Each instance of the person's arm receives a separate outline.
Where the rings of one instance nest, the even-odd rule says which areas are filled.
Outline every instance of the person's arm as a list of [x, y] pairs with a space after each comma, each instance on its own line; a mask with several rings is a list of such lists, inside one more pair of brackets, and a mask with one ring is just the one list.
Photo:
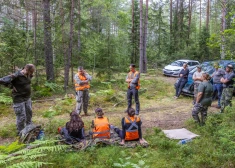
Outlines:
[[230, 75], [226, 78], [221, 78], [221, 82], [225, 84], [229, 82], [234, 78], [234, 74], [233, 74], [231, 75]]
[[195, 82], [197, 80], [196, 76], [196, 72], [195, 71], [192, 78]]
[[96, 127], [94, 125], [94, 120], [92, 120], [91, 127], [92, 128]]
[[75, 73], [74, 79], [76, 83], [80, 85], [87, 84], [88, 83], [87, 80], [85, 81], [80, 80], [79, 76], [76, 74]]
[[198, 92], [196, 100], [196, 103], [199, 103], [202, 97], [205, 90], [205, 87], [201, 82], [198, 87]]
[[126, 78], [126, 82], [129, 83], [133, 80], [131, 79], [129, 79], [129, 74], [127, 74]]
[[140, 77], [140, 73], [137, 73], [135, 77], [133, 77], [135, 78], [131, 80], [132, 85], [133, 84], [137, 84]]
[[85, 131], [83, 126], [82, 131], [82, 139], [85, 139]]
[[87, 81], [91, 81], [92, 80], [92, 76], [91, 76], [87, 73], [85, 71], [85, 76], [87, 79]]

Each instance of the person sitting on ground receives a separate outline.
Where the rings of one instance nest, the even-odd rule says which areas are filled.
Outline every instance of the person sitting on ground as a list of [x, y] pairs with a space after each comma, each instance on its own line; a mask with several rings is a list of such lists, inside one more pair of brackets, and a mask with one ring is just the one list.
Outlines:
[[176, 93], [174, 97], [176, 99], [179, 97], [183, 88], [188, 81], [189, 68], [188, 70], [187, 65], [187, 63], [184, 63], [183, 65], [183, 69], [180, 71], [179, 76], [180, 78], [176, 86]]
[[141, 125], [142, 123], [139, 116], [135, 116], [135, 109], [131, 108], [130, 107], [127, 111], [127, 116], [122, 118], [121, 125], [122, 123], [122, 130], [119, 129], [119, 128], [112, 126], [110, 127], [114, 129], [114, 130], [119, 136], [121, 139], [121, 143], [119, 144], [124, 145], [125, 143], [125, 141], [139, 141], [142, 145], [145, 141], [146, 142], [142, 137]]
[[[212, 83], [211, 85], [210, 78], [211, 78], [208, 73], [203, 73], [202, 76], [203, 82], [200, 83], [198, 87], [198, 91], [196, 99], [196, 102], [194, 106], [192, 111], [192, 115], [195, 121], [201, 125], [204, 125], [207, 116], [208, 106], [210, 106], [212, 102], [213, 88]], [[198, 114], [201, 113], [201, 122], [198, 115]]]
[[92, 122], [91, 128], [93, 129], [92, 131], [93, 139], [98, 138], [106, 139], [110, 139], [110, 126], [109, 121], [107, 117], [104, 117], [104, 114], [102, 109], [101, 108], [97, 108], [95, 111], [96, 115], [96, 117]]
[[72, 143], [74, 140], [79, 142], [80, 141], [84, 139], [85, 139], [84, 127], [84, 123], [77, 113], [77, 112], [74, 111], [70, 113], [70, 121], [65, 124], [67, 125], [60, 130], [59, 129], [60, 134], [61, 134], [65, 137], [66, 141]]

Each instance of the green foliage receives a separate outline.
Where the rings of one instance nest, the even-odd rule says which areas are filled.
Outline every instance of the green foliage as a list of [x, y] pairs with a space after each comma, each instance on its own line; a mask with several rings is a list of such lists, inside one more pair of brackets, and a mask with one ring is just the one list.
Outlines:
[[12, 98], [10, 96], [6, 96], [4, 93], [0, 93], [0, 103], [7, 104], [8, 104], [8, 105], [13, 103]]
[[59, 93], [58, 92], [64, 91], [63, 90], [63, 86], [61, 85], [56, 84], [58, 83], [46, 82], [45, 82], [44, 86], [45, 86], [51, 90], [51, 91]]
[[0, 128], [0, 135], [1, 137], [6, 138], [15, 137], [16, 135], [16, 125], [14, 123], [10, 123], [8, 124], [7, 124], [3, 127]]
[[[35, 167], [39, 168], [53, 163], [46, 162], [42, 159], [44, 158], [50, 154], [57, 153], [63, 151], [69, 147], [68, 145], [56, 145], [57, 141], [53, 140], [47, 140], [45, 141], [36, 141], [30, 145], [30, 147], [22, 149], [23, 145], [18, 144], [18, 142], [14, 142], [8, 146], [4, 148], [5, 147], [1, 147], [8, 153], [12, 153], [9, 155], [0, 155], [0, 166], [2, 166], [6, 165], [7, 167], [16, 168], [20, 167], [25, 168], [31, 168]], [[16, 150], [18, 150], [17, 152], [13, 153], [12, 152]]]
[[8, 154], [16, 151], [23, 148], [24, 146], [25, 148], [25, 144], [19, 144], [19, 142], [17, 141], [14, 142], [8, 145], [4, 146], [0, 146], [0, 152], [6, 154]]

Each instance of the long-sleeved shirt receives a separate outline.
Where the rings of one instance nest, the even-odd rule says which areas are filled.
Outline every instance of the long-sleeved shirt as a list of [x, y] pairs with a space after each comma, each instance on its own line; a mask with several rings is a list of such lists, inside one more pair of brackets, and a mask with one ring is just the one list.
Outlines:
[[15, 88], [12, 90], [12, 94], [13, 102], [16, 103], [20, 103], [26, 101], [30, 98], [31, 94], [31, 80], [32, 76], [27, 77], [23, 74], [22, 73], [20, 69], [19, 71], [18, 71], [12, 75], [6, 76], [2, 78], [0, 78], [0, 84], [10, 87], [11, 88]]
[[[180, 71], [179, 75], [180, 79], [181, 77], [181, 80], [188, 80], [189, 69], [188, 68], [184, 69], [184, 68]], [[182, 73], [182, 76], [180, 76], [181, 75]]]
[[[133, 74], [133, 72], [129, 72], [126, 78], [126, 81], [128, 79], [132, 79], [132, 81], [130, 83], [130, 89], [137, 88], [135, 87], [139, 84], [138, 83], [140, 77], [140, 73], [136, 73], [136, 70]], [[135, 72], [136, 74], [134, 77]]]
[[78, 130], [75, 131], [74, 129], [73, 131], [69, 132], [69, 127], [68, 126], [69, 122], [66, 123], [66, 128], [68, 132], [69, 136], [76, 138], [82, 139], [86, 139], [85, 138], [84, 128], [82, 128]]
[[74, 79], [77, 84], [82, 85], [85, 83], [83, 82], [87, 82], [92, 80], [92, 76], [91, 76], [87, 73], [86, 72], [85, 76], [87, 80], [86, 81], [82, 81], [79, 77], [78, 74], [76, 74], [74, 75]]

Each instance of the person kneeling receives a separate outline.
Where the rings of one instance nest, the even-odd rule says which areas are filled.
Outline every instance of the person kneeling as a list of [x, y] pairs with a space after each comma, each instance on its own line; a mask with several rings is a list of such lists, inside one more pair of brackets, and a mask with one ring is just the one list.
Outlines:
[[66, 142], [70, 143], [79, 142], [85, 139], [84, 128], [84, 123], [77, 113], [74, 111], [70, 113], [70, 121], [65, 124], [67, 125], [60, 130], [59, 129], [60, 134], [66, 139]]
[[138, 141], [142, 144], [146, 142], [145, 141], [142, 137], [141, 125], [142, 123], [139, 116], [135, 116], [135, 110], [133, 108], [129, 108], [127, 111], [127, 115], [128, 114], [126, 117], [122, 118], [121, 125], [122, 123], [122, 130], [121, 130], [118, 128], [114, 127], [114, 131], [118, 134], [121, 139], [121, 141], [120, 145], [124, 145], [125, 143], [125, 141]]
[[97, 108], [95, 111], [96, 115], [96, 117], [92, 122], [91, 128], [93, 129], [92, 134], [93, 139], [98, 138], [106, 139], [110, 139], [110, 125], [107, 117], [104, 117], [104, 114], [101, 108]]

